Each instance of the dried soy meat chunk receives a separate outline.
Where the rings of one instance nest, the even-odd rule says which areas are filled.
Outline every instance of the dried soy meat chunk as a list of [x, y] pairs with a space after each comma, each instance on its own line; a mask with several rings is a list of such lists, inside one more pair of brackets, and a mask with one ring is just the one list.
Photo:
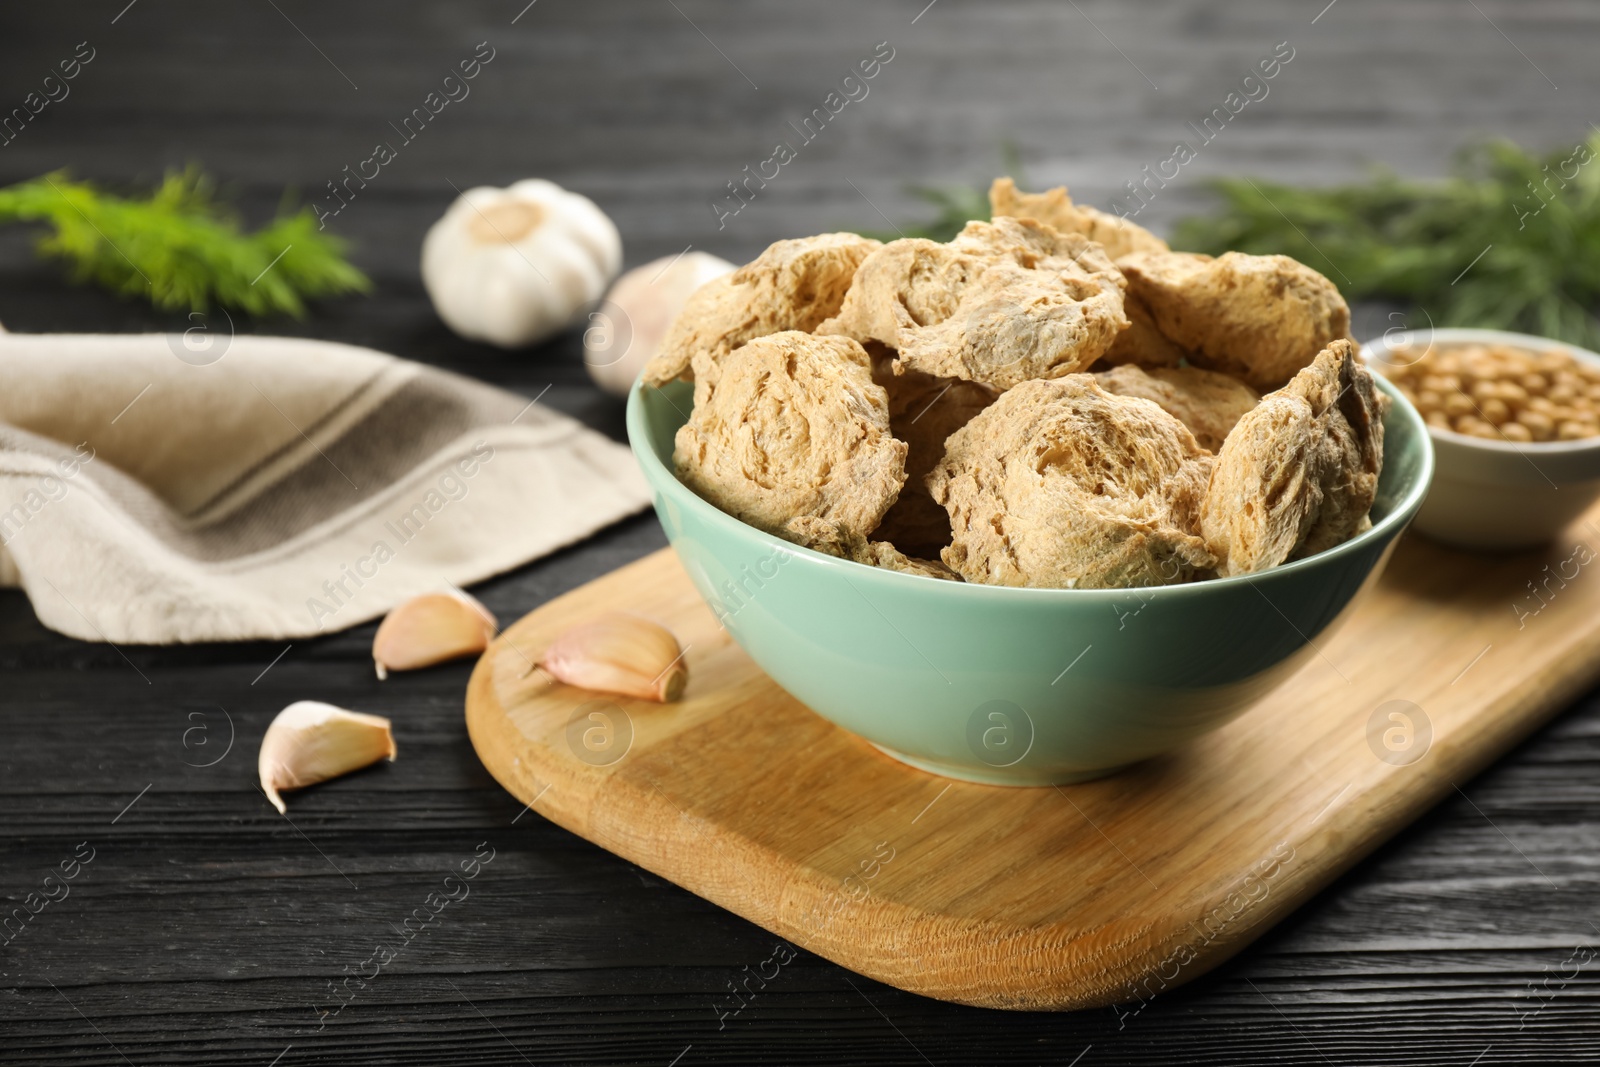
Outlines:
[[1056, 377], [1080, 370], [1104, 355], [1128, 324], [1123, 308], [1123, 277], [1098, 245], [1076, 234], [1062, 234], [1033, 220], [1001, 219], [991, 223], [972, 222], [949, 245], [916, 238], [893, 241], [869, 255], [860, 267], [839, 314], [821, 325], [817, 332], [882, 343], [897, 350], [896, 372], [914, 370], [938, 377], [967, 379], [1003, 390], [1033, 378]]
[[1246, 383], [1227, 375], [1194, 367], [1160, 367], [1142, 368], [1132, 364], [1094, 373], [1102, 388], [1109, 392], [1151, 400], [1188, 427], [1202, 447], [1215, 454], [1241, 417], [1259, 403], [1260, 395]]
[[942, 562], [908, 556], [891, 543], [875, 540], [855, 548], [851, 553], [851, 558], [857, 562], [876, 567], [945, 580], [962, 581], [961, 577]]
[[1365, 528], [1382, 467], [1383, 417], [1391, 402], [1378, 389], [1349, 341], [1338, 341], [1328, 347], [1284, 388], [1269, 394], [1241, 419], [1222, 447], [1201, 514], [1201, 531], [1222, 575], [1253, 573], [1333, 547]]
[[746, 266], [706, 283], [692, 295], [663, 340], [659, 352], [644, 369], [645, 383], [660, 386], [680, 377], [692, 377], [692, 361], [697, 354], [720, 357], [752, 339], [788, 330], [810, 331], [839, 311], [856, 270], [869, 253], [882, 246], [878, 241], [846, 233], [834, 233], [777, 242]]
[[1256, 256], [1230, 252], [1216, 258], [1192, 253], [1136, 253], [1119, 259], [1116, 264], [1126, 277], [1130, 294], [1145, 304], [1160, 335], [1186, 351], [1200, 366], [1238, 376], [1259, 390], [1278, 389], [1334, 341], [1348, 337], [1350, 321], [1348, 307], [1333, 283], [1312, 269], [1286, 256]]
[[992, 216], [1026, 218], [1044, 223], [1063, 233], [1076, 233], [1102, 245], [1112, 260], [1136, 252], [1169, 250], [1167, 243], [1146, 229], [1124, 218], [1072, 202], [1065, 186], [1034, 194], [1019, 192], [1011, 177], [996, 178], [988, 192]]
[[1178, 366], [1186, 361], [1193, 362], [1194, 354], [1173, 342], [1161, 333], [1148, 306], [1136, 292], [1129, 290], [1124, 293], [1124, 310], [1130, 324], [1128, 329], [1120, 333], [1096, 366], [1100, 368], [1131, 364], [1147, 367]]
[[787, 331], [754, 340], [720, 358], [703, 353], [694, 358], [695, 398], [693, 413], [675, 437], [674, 463], [679, 479], [719, 509], [756, 527], [808, 547], [841, 556], [874, 529], [902, 489], [907, 446], [890, 434], [888, 400], [883, 388], [872, 383], [870, 359], [853, 340]]
[[1182, 423], [1148, 400], [1105, 393], [1090, 374], [1026, 382], [1010, 390], [949, 439], [944, 458], [927, 480], [932, 494], [949, 511], [954, 539], [941, 558], [969, 582], [1052, 588], [1113, 588], [1168, 584], [1188, 580], [1209, 569], [1215, 562], [1197, 533], [1198, 513], [1214, 461]]

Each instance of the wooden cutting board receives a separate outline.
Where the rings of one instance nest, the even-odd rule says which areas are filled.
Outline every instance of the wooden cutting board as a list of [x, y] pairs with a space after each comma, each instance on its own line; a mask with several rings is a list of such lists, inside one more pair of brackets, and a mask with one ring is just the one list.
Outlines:
[[[465, 715], [474, 746], [492, 775], [540, 815], [842, 966], [906, 990], [961, 1003], [1011, 1009], [1069, 1009], [1120, 1003], [1122, 1013], [1224, 961], [1590, 686], [1600, 673], [1600, 512], [1545, 552], [1498, 557], [1455, 552], [1408, 535], [1383, 576], [1305, 669], [1240, 719], [1180, 751], [1094, 783], [1017, 789], [954, 782], [903, 765], [809, 711], [770, 681], [716, 624], [669, 548], [540, 607], [499, 636], [472, 674]], [[631, 610], [666, 622], [684, 643], [691, 677], [684, 701], [669, 705], [600, 696], [552, 683], [530, 662], [561, 629], [609, 610]], [[745, 979], [753, 993], [764, 979], [756, 970]]]

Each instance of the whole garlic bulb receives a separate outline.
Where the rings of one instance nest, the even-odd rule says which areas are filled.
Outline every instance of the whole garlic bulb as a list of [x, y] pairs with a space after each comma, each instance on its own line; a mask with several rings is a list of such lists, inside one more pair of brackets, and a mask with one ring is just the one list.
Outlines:
[[665, 335], [691, 294], [707, 282], [733, 271], [736, 265], [708, 253], [692, 252], [673, 257], [664, 257], [628, 271], [615, 282], [600, 308], [589, 315], [590, 326], [584, 333], [585, 363], [591, 377], [605, 392], [625, 397], [644, 365], [655, 356]]
[[504, 189], [478, 186], [462, 194], [430, 229], [423, 242], [421, 268], [424, 285], [440, 317], [459, 335], [509, 348], [533, 344], [580, 322], [621, 268], [621, 240], [614, 223], [590, 200], [543, 179], [528, 179]]

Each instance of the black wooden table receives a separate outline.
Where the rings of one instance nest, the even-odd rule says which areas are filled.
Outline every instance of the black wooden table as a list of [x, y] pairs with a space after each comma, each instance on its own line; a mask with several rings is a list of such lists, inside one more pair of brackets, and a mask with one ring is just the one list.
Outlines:
[[[0, 593], [0, 900], [9, 912], [65, 860], [79, 875], [0, 952], [0, 1062], [24, 1064], [595, 1063], [1080, 1063], [1572, 1063], [1600, 1061], [1600, 900], [1600, 701], [1591, 695], [1223, 968], [1138, 1013], [1008, 1014], [958, 1008], [885, 988], [804, 953], [735, 1018], [718, 1020], [730, 981], [772, 954], [773, 936], [521, 810], [480, 768], [461, 724], [466, 665], [374, 681], [368, 657], [372, 626], [316, 641], [187, 648], [116, 648], [67, 640], [41, 628], [20, 593]], [[75, 5], [11, 5], [0, 17], [0, 114], [11, 110], [85, 40], [95, 55], [70, 88], [0, 150], [0, 182], [62, 168], [108, 182], [147, 183], [193, 159], [221, 175], [250, 218], [269, 216], [285, 185], [313, 202], [482, 41], [496, 51], [467, 99], [452, 106], [330, 222], [378, 284], [373, 296], [320, 305], [306, 321], [247, 322], [245, 329], [341, 339], [452, 368], [528, 394], [620, 437], [620, 407], [587, 385], [575, 337], [515, 355], [463, 343], [439, 325], [415, 268], [422, 233], [461, 187], [544, 175], [590, 195], [618, 220], [632, 264], [692, 246], [743, 260], [774, 239], [834, 228], [888, 228], [918, 215], [905, 183], [987, 181], [1013, 143], [1035, 184], [1068, 181], [1080, 199], [1105, 205], [1283, 43], [1294, 59], [1140, 217], [1159, 228], [1199, 205], [1198, 178], [1241, 171], [1294, 180], [1350, 179], [1370, 162], [1431, 175], [1473, 134], [1505, 134], [1539, 148], [1574, 142], [1598, 116], [1600, 10], [1573, 0], [1493, 0], [1081, 3], [896, 0], [880, 3], [516, 0], [421, 4], [99, 0]], [[286, 821], [254, 789], [256, 743], [278, 709], [306, 697], [391, 715], [404, 761], [298, 797]], [[19, 331], [172, 330], [183, 320], [70, 286], [30, 254], [30, 233], [0, 231], [0, 323]], [[479, 595], [505, 621], [664, 543], [654, 519], [643, 516], [485, 586]], [[736, 216], [718, 221], [713, 202], [882, 41], [895, 50], [864, 98], [851, 104]], [[341, 1011], [331, 990], [465, 858], [493, 855], [462, 900]]]

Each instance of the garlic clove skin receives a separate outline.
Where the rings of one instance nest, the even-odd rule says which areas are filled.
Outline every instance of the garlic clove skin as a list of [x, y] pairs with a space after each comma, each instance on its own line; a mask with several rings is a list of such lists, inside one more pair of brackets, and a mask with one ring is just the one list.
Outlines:
[[638, 616], [624, 613], [612, 613], [565, 631], [541, 656], [536, 664], [560, 681], [576, 687], [663, 702], [678, 700], [687, 684], [688, 673], [678, 641], [664, 626]]
[[260, 786], [280, 813], [287, 813], [280, 793], [328, 780], [387, 758], [392, 761], [397, 753], [388, 718], [354, 712], [316, 701], [300, 701], [286, 707], [277, 715], [264, 735], [258, 758]]
[[504, 188], [476, 187], [461, 195], [430, 229], [423, 242], [421, 263], [424, 285], [440, 317], [459, 335], [510, 349], [536, 343], [582, 321], [620, 269], [622, 254], [621, 238], [613, 222], [590, 200], [543, 179], [528, 179]]
[[662, 340], [692, 294], [705, 283], [736, 270], [736, 265], [706, 252], [691, 252], [674, 257], [664, 257], [625, 272], [611, 288], [598, 311], [590, 315], [590, 324], [584, 335], [585, 363], [591, 379], [607, 393], [624, 398], [642, 369], [658, 353]]
[[391, 610], [375, 633], [372, 651], [378, 679], [386, 679], [389, 670], [410, 670], [430, 666], [460, 657], [482, 653], [498, 631], [497, 619], [479, 601], [463, 592], [453, 589], [413, 597]]

